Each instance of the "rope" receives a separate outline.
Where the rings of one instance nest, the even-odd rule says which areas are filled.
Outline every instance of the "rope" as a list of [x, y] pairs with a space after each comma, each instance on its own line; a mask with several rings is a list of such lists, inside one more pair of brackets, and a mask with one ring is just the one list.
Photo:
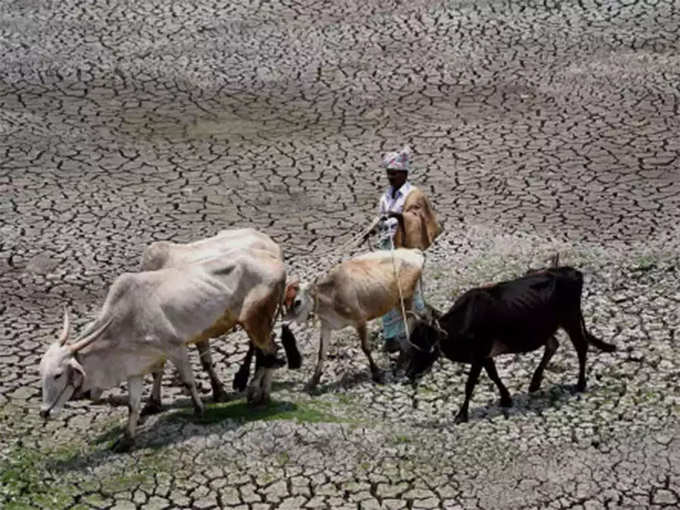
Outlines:
[[[330, 248], [323, 251], [314, 253], [314, 257], [318, 258], [337, 253], [344, 253], [349, 248], [356, 243], [363, 240], [376, 226], [380, 222], [380, 217], [376, 217], [369, 226], [360, 232], [345, 243], [339, 246]], [[332, 267], [336, 263], [332, 262], [328, 264], [328, 268]], [[318, 271], [319, 275], [326, 272], [324, 271]], [[315, 279], [315, 282], [318, 278], [318, 275]]]
[[[394, 253], [395, 249], [392, 238], [390, 236], [390, 249], [393, 267], [400, 299], [400, 305], [404, 327], [406, 334], [406, 342], [414, 349], [421, 352], [428, 352], [410, 341], [410, 334], [408, 326], [406, 310], [405, 311], [403, 295], [398, 274], [398, 270], [395, 262]], [[422, 296], [422, 272], [418, 282], [419, 289]]]
[[390, 250], [392, 263], [396, 281], [400, 300], [400, 306], [402, 314], [402, 317], [406, 334], [406, 338], [410, 345], [410, 336], [404, 304], [403, 295], [400, 283], [397, 266], [396, 265], [394, 255], [395, 248], [394, 247], [393, 239], [390, 236]]

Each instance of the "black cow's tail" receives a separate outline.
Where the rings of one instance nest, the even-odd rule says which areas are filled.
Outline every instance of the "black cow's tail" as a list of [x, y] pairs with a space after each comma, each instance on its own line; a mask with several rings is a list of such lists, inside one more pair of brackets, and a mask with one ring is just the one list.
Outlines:
[[588, 343], [592, 345], [605, 352], [613, 352], [617, 349], [615, 345], [604, 341], [596, 337], [587, 331], [583, 317], [581, 313], [579, 313], [580, 317], [581, 327], [585, 337]]
[[613, 352], [617, 349], [615, 345], [610, 343], [604, 342], [603, 340], [599, 339], [588, 332], [586, 332], [586, 336], [588, 343], [596, 347], [605, 352]]

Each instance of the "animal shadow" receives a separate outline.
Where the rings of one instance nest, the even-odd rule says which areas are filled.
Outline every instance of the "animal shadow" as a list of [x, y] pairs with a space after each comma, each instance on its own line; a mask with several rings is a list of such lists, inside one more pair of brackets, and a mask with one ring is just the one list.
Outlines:
[[[522, 391], [512, 394], [513, 403], [512, 407], [505, 408], [500, 406], [500, 399], [496, 391], [492, 400], [485, 405], [475, 405], [473, 400], [470, 405], [469, 414], [467, 425], [473, 425], [479, 421], [501, 417], [508, 419], [517, 416], [531, 414], [541, 415], [547, 409], [559, 408], [567, 404], [575, 395], [577, 399], [582, 394], [577, 392], [575, 384], [558, 383], [531, 393], [527, 391]], [[453, 427], [455, 416], [463, 401], [465, 395], [461, 395], [454, 400], [459, 404], [449, 416], [443, 419]], [[420, 422], [420, 426], [431, 428], [440, 428], [442, 424], [442, 418]]]
[[[139, 424], [134, 450], [147, 449], [157, 450], [198, 436], [207, 435], [215, 430], [208, 427], [229, 420], [232, 430], [253, 421], [266, 421], [274, 419], [294, 419], [297, 415], [306, 412], [297, 403], [275, 400], [259, 405], [250, 405], [243, 399], [223, 403], [207, 404], [202, 416], [194, 416], [191, 399], [178, 399], [164, 407], [165, 411], [161, 414], [148, 417], [144, 424]], [[51, 472], [60, 473], [89, 469], [108, 462], [119, 454], [111, 451], [110, 446], [122, 435], [127, 420], [121, 422], [89, 440], [89, 448], [79, 451], [69, 457], [56, 460], [48, 460], [46, 465]]]
[[546, 410], [560, 407], [576, 396], [581, 395], [576, 389], [576, 384], [558, 383], [531, 393], [525, 390], [511, 395], [513, 400], [513, 406], [507, 408], [500, 406], [500, 400], [497, 395], [492, 405], [470, 407], [469, 423], [473, 423], [476, 419], [492, 419], [499, 416], [506, 418], [528, 414], [535, 414], [540, 415]]

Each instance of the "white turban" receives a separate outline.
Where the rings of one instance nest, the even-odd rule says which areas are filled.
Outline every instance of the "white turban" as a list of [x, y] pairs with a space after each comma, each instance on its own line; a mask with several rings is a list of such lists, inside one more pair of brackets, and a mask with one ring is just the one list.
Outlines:
[[410, 158], [411, 150], [409, 146], [404, 146], [402, 150], [397, 152], [387, 152], [383, 158], [383, 164], [386, 169], [394, 170], [409, 171], [410, 167]]

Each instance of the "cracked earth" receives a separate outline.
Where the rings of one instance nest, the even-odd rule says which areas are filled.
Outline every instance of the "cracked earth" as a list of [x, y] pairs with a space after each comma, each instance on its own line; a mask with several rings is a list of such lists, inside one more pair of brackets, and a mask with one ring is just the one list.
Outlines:
[[[675, 1], [445, 2], [341, 1], [336, 2], [80, 1], [45, 2], [0, 0], [0, 506], [7, 508], [240, 508], [250, 510], [296, 508], [677, 508], [680, 504], [680, 356], [677, 352], [680, 192], [677, 170], [680, 153], [680, 7]], [[472, 399], [469, 424], [455, 426], [452, 420], [463, 398], [466, 367], [443, 361], [414, 388], [392, 374], [393, 360], [380, 351], [376, 360], [388, 373], [386, 385], [373, 385], [358, 339], [350, 329], [335, 333], [319, 391], [311, 395], [302, 390], [315, 362], [318, 335], [313, 328], [294, 329], [305, 357], [301, 371], [277, 370], [271, 406], [253, 411], [236, 392], [226, 404], [210, 404], [210, 385], [192, 348], [193, 366], [208, 407], [205, 418], [194, 419], [190, 402], [167, 369], [164, 381], [165, 412], [146, 420], [132, 454], [115, 454], [108, 451], [126, 418], [125, 387], [112, 389], [103, 403], [73, 402], [52, 422], [40, 421], [38, 360], [60, 331], [62, 305], [67, 304], [77, 333], [96, 312], [115, 276], [138, 268], [143, 247], [154, 240], [190, 241], [226, 228], [254, 226], [282, 244], [289, 274], [310, 279], [346, 254], [329, 254], [369, 222], [385, 183], [379, 156], [406, 143], [414, 149], [413, 182], [427, 191], [447, 229], [427, 253], [424, 291], [429, 302], [444, 310], [466, 288], [517, 276], [559, 252], [561, 261], [584, 271], [583, 316], [594, 334], [617, 345], [617, 353], [589, 352], [587, 393], [575, 394], [577, 359], [564, 333], [539, 393], [529, 395], [528, 384], [542, 353], [498, 357], [499, 374], [514, 396], [514, 408], [502, 409], [494, 385], [483, 375]], [[219, 373], [228, 387], [246, 348], [241, 331], [210, 342]], [[375, 347], [380, 350], [379, 321], [371, 324]]]

